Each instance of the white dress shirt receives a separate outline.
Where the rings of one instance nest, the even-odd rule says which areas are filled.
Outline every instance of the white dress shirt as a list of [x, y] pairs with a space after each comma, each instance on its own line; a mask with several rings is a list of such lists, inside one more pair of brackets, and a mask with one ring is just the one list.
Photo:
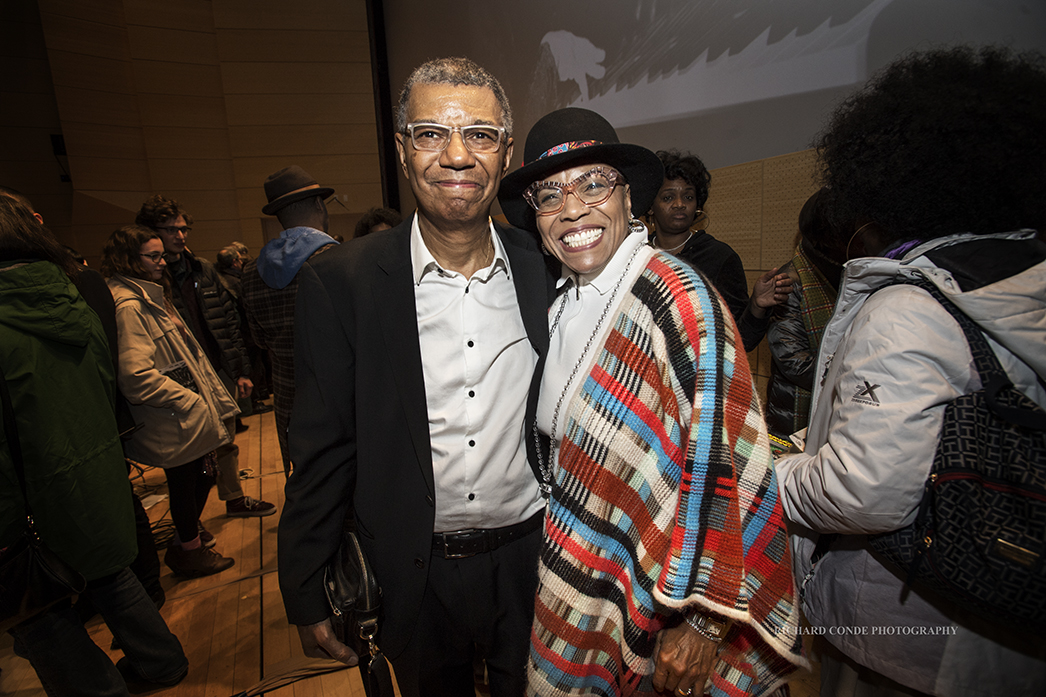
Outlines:
[[435, 532], [498, 528], [522, 522], [544, 507], [536, 479], [527, 459], [524, 428], [527, 395], [537, 359], [522, 322], [509, 262], [500, 239], [489, 225], [495, 254], [492, 263], [469, 278], [441, 267], [425, 245], [415, 216], [412, 226], [411, 251], [416, 307], [428, 413], [435, 487]]

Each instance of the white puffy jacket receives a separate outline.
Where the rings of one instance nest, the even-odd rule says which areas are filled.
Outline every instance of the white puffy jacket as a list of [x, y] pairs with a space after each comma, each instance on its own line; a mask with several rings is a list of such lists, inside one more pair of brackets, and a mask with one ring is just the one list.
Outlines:
[[979, 289], [963, 292], [955, 278], [924, 255], [934, 249], [985, 239], [1030, 239], [1033, 232], [988, 236], [957, 236], [930, 241], [910, 251], [902, 260], [863, 258], [847, 263], [836, 309], [822, 341], [809, 428], [805, 452], [777, 462], [784, 509], [789, 520], [797, 585], [806, 577], [818, 532], [846, 534], [819, 563], [805, 590], [804, 612], [813, 627], [853, 660], [916, 690], [934, 695], [1046, 695], [1046, 642], [1031, 641], [988, 625], [958, 608], [929, 602], [913, 592], [901, 603], [902, 580], [866, 552], [863, 535], [892, 531], [913, 521], [934, 456], [945, 404], [981, 386], [963, 333], [956, 321], [925, 291], [906, 284], [872, 292], [897, 278], [921, 275], [929, 279], [984, 330], [998, 359], [1019, 391], [1046, 407], [1046, 391], [1038, 376], [1046, 376], [1046, 261]]

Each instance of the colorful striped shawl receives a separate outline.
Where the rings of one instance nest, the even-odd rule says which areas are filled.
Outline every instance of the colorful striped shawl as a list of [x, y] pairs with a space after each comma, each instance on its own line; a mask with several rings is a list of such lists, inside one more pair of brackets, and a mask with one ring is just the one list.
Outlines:
[[744, 352], [735, 347], [735, 327], [717, 294], [697, 272], [669, 256], [655, 255], [616, 309], [602, 347], [569, 408], [546, 525], [528, 674], [531, 695], [595, 694], [610, 695], [652, 694], [653, 652], [658, 631], [684, 610], [704, 607], [735, 619], [710, 682], [711, 695], [768, 694], [798, 665], [803, 665], [787, 540], [766, 431]]

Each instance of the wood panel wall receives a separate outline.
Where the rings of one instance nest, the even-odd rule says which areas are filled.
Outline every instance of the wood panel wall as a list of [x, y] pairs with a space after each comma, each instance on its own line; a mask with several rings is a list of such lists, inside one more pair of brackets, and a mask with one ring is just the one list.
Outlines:
[[[770, 269], [779, 268], [790, 260], [793, 255], [798, 227], [798, 215], [804, 203], [820, 186], [816, 180], [816, 153], [812, 149], [800, 152], [713, 170], [709, 198], [705, 208], [710, 218], [708, 230], [712, 235], [730, 245], [741, 257], [751, 289], [757, 278]], [[748, 356], [761, 398], [765, 396], [771, 357], [765, 340]]]
[[[382, 204], [365, 0], [315, 0], [297, 4], [267, 0], [1, 0], [0, 58], [8, 69], [0, 118], [4, 147], [0, 159], [0, 183], [26, 192], [61, 237], [96, 264], [103, 242], [114, 227], [132, 222], [141, 202], [154, 191], [179, 200], [196, 218], [189, 245], [208, 259], [232, 240], [242, 240], [255, 251], [280, 228], [259, 212], [265, 201], [262, 184], [267, 175], [289, 164], [300, 164], [323, 185], [336, 188], [337, 200], [331, 202], [332, 232], [350, 237], [352, 225], [368, 207]], [[742, 258], [750, 286], [764, 271], [783, 264], [791, 257], [799, 209], [815, 188], [813, 151], [806, 151], [714, 170], [709, 202], [710, 232], [732, 246]], [[769, 354], [764, 344], [749, 356], [761, 390], [769, 373]], [[53, 156], [50, 134], [64, 134], [68, 157]], [[60, 183], [61, 167], [67, 167], [73, 182]]]
[[[337, 200], [330, 203], [333, 233], [348, 234], [363, 211], [382, 202], [375, 127], [365, 0], [315, 0], [297, 4], [274, 0], [4, 0], [4, 61], [11, 61], [21, 79], [12, 86], [22, 106], [11, 116], [5, 107], [0, 125], [6, 139], [25, 144], [0, 165], [4, 183], [27, 193], [60, 236], [95, 263], [111, 229], [131, 222], [144, 199], [155, 192], [177, 200], [196, 218], [189, 245], [197, 254], [210, 258], [231, 240], [243, 240], [255, 253], [278, 226], [263, 224], [264, 180], [271, 173], [290, 164], [300, 164], [323, 185], [335, 188]], [[50, 131], [64, 134], [72, 183], [56, 188], [57, 169], [50, 151]]]
[[61, 135], [62, 130], [37, 3], [30, 1], [0, 0], [0, 67], [4, 76], [0, 93], [0, 184], [25, 192], [37, 207], [46, 214], [48, 225], [60, 232], [68, 229], [71, 212], [73, 184], [61, 182], [61, 177], [68, 165], [65, 157], [53, 155], [51, 135]]

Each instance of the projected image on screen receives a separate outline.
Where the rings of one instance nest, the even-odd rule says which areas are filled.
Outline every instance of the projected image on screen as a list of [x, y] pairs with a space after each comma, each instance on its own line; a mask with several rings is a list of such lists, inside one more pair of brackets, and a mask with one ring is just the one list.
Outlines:
[[884, 65], [909, 50], [950, 43], [1003, 44], [1019, 49], [1046, 50], [1046, 3], [1023, 0], [613, 0], [580, 2], [565, 0], [385, 0], [391, 86], [395, 94], [410, 71], [428, 58], [465, 54], [494, 73], [505, 87], [514, 110], [518, 143], [536, 120], [553, 109], [572, 105], [589, 107], [608, 117], [623, 139], [656, 149], [676, 147], [697, 152], [712, 169], [806, 149], [832, 107]]
[[[824, 2], [763, 2], [734, 3], [745, 8], [725, 17], [720, 3], [640, 3], [633, 31], [607, 36], [604, 44], [564, 29], [549, 30], [541, 39], [541, 51], [530, 96], [559, 106], [582, 105], [600, 112], [620, 128], [693, 115], [712, 109], [854, 84], [866, 78], [866, 45], [873, 21], [892, 0], [855, 0], [831, 3], [830, 15]], [[543, 94], [549, 81], [543, 74], [551, 67], [559, 83]], [[648, 107], [653, 104], [659, 105], [654, 114]]]

